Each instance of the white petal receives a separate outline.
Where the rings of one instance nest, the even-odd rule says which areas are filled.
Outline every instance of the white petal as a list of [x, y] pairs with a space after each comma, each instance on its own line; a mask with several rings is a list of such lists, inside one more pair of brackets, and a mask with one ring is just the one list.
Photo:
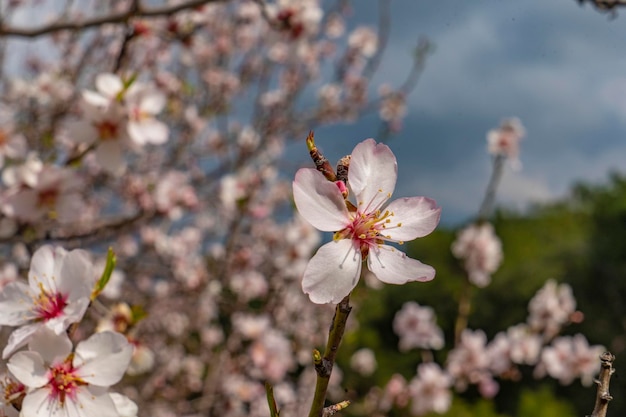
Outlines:
[[385, 235], [396, 241], [409, 241], [429, 234], [435, 229], [439, 222], [441, 211], [434, 200], [424, 197], [412, 197], [410, 198], [402, 198], [395, 200], [386, 207], [385, 211], [392, 213], [391, 221], [385, 231]]
[[70, 302], [85, 297], [89, 297], [95, 283], [95, 275], [93, 270], [93, 266], [86, 251], [78, 250], [74, 250], [67, 253], [61, 262], [60, 275], [57, 279], [57, 288], [63, 294], [68, 295], [68, 302]]
[[338, 303], [354, 289], [360, 277], [362, 262], [360, 250], [354, 246], [352, 241], [348, 239], [343, 239], [338, 241], [333, 241], [323, 245], [309, 262], [305, 270], [302, 283], [303, 291], [308, 294], [312, 302], [319, 304], [332, 303]]
[[107, 97], [111, 98], [115, 98], [116, 95], [123, 90], [124, 86], [121, 80], [117, 75], [109, 73], [104, 73], [97, 76], [95, 82], [97, 90], [101, 93]]
[[435, 276], [435, 272], [434, 268], [409, 257], [403, 252], [391, 246], [385, 245], [378, 247], [374, 247], [370, 249], [368, 256], [368, 268], [376, 275], [378, 279], [386, 283], [393, 284], [402, 284], [413, 281], [419, 281], [423, 282], [432, 280]]
[[118, 393], [110, 393], [110, 396], [114, 403], [117, 411], [121, 417], [137, 417], [138, 411], [138, 406], [131, 400], [127, 397]]
[[30, 351], [21, 351], [12, 356], [7, 365], [9, 370], [21, 383], [30, 388], [38, 388], [47, 384], [48, 380], [47, 374], [48, 368], [45, 364], [43, 359], [39, 353]]
[[102, 386], [109, 386], [118, 382], [123, 376], [130, 362], [132, 356], [133, 350], [132, 346], [122, 334], [106, 331], [107, 332], [97, 333], [93, 335], [86, 340], [79, 343], [75, 350], [75, 357], [73, 363], [76, 368], [80, 368], [78, 373], [82, 379], [91, 384]]
[[159, 91], [153, 90], [151, 91], [147, 91], [143, 93], [140, 99], [139, 105], [140, 111], [149, 114], [154, 115], [159, 113], [165, 108], [166, 104], [166, 96]]
[[369, 213], [379, 209], [394, 191], [397, 177], [397, 164], [395, 156], [386, 144], [378, 144], [372, 139], [367, 139], [356, 146], [352, 152], [348, 176], [348, 183], [357, 201], [357, 207], [361, 213]]
[[124, 172], [125, 166], [121, 145], [119, 140], [108, 140], [106, 141], [101, 141], [95, 151], [96, 160], [103, 169], [111, 174], [118, 175]]
[[37, 321], [36, 323], [25, 325], [14, 330], [11, 334], [8, 341], [6, 346], [3, 351], [2, 355], [3, 359], [7, 358], [14, 352], [23, 346], [26, 345], [32, 336], [43, 324]]
[[0, 293], [0, 325], [15, 326], [21, 325], [35, 318], [33, 311], [33, 302], [29, 287], [19, 280], [8, 284], [4, 287]]
[[50, 393], [47, 388], [40, 388], [27, 394], [23, 401], [22, 408], [20, 415], [22, 416], [37, 417], [57, 417], [66, 416], [64, 409], [60, 407], [58, 403], [49, 395]]
[[73, 344], [65, 333], [58, 334], [43, 325], [33, 336], [29, 342], [29, 349], [40, 354], [40, 355], [46, 363], [57, 363], [66, 359], [72, 351]]
[[101, 109], [106, 108], [110, 103], [110, 99], [98, 93], [88, 90], [82, 91], [82, 97], [85, 102], [88, 106], [92, 106]]
[[76, 402], [66, 401], [66, 406], [68, 409], [68, 417], [88, 417], [92, 416], [103, 417], [120, 417], [120, 416], [113, 401], [108, 392], [103, 392], [95, 387], [82, 387], [77, 392]]
[[304, 168], [297, 171], [293, 185], [294, 200], [299, 213], [312, 225], [316, 228], [322, 231], [338, 231], [343, 229], [350, 221], [344, 198], [336, 184], [325, 179], [323, 175], [315, 169]]
[[138, 122], [130, 121], [127, 126], [128, 133], [130, 137], [136, 144], [141, 145], [149, 143], [157, 145], [165, 143], [168, 139], [169, 129], [165, 123], [155, 119], [148, 119]]
[[37, 294], [41, 293], [39, 285], [40, 283], [46, 291], [56, 293], [57, 289], [55, 273], [55, 260], [56, 262], [54, 246], [49, 245], [44, 245], [35, 251], [31, 260], [31, 264], [28, 276], [30, 288]]

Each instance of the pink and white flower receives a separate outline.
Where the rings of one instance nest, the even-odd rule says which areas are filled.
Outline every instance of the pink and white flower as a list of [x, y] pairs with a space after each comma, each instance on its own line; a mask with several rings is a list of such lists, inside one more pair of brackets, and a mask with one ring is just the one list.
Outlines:
[[[119, 417], [119, 412], [115, 402], [108, 391], [108, 387], [120, 381], [129, 364], [133, 349], [124, 336], [113, 332], [96, 333], [86, 340], [79, 343], [73, 352], [71, 342], [65, 333], [59, 335], [47, 328], [43, 328], [34, 335], [29, 344], [29, 350], [16, 353], [6, 365], [19, 381], [29, 388], [22, 404], [22, 415], [37, 417], [85, 417], [95, 410], [100, 417]], [[119, 407], [124, 405], [117, 399]]]
[[62, 248], [46, 245], [38, 249], [33, 256], [28, 278], [28, 286], [19, 280], [8, 284], [0, 291], [0, 325], [19, 326], [9, 337], [8, 343], [3, 352], [3, 358], [7, 358], [18, 349], [26, 344], [40, 328], [45, 327], [61, 335], [71, 324], [81, 320], [89, 304], [92, 290], [95, 283], [92, 265], [85, 252], [78, 250], [68, 252]]
[[487, 135], [488, 149], [489, 153], [496, 156], [503, 156], [509, 159], [513, 164], [513, 168], [521, 168], [521, 164], [518, 158], [519, 152], [519, 142], [525, 135], [525, 130], [521, 122], [518, 118], [510, 118], [502, 121], [502, 122], [499, 128], [490, 130]]
[[394, 331], [399, 337], [399, 349], [404, 352], [414, 348], [429, 349], [441, 349], [444, 345], [444, 337], [443, 332], [436, 322], [436, 318], [434, 310], [428, 306], [421, 306], [412, 300], [404, 304], [401, 310], [396, 313], [393, 322], [393, 327]]
[[8, 217], [27, 222], [37, 222], [49, 218], [56, 219], [62, 222], [76, 221], [85, 210], [85, 203], [81, 195], [83, 187], [83, 182], [71, 169], [50, 165], [43, 165], [35, 172], [29, 172], [27, 167], [18, 174], [20, 170], [14, 171], [11, 176], [15, 179], [20, 175], [24, 176], [23, 180], [28, 180], [31, 184], [16, 182], [8, 191], [0, 207], [1, 211]]
[[452, 378], [435, 363], [423, 363], [418, 366], [417, 375], [410, 383], [409, 388], [412, 399], [412, 405], [411, 410], [413, 415], [420, 416], [432, 411], [441, 414], [445, 413], [450, 407], [452, 402], [452, 393], [450, 389], [452, 385]]
[[581, 334], [577, 334], [573, 336], [564, 336], [554, 339], [552, 345], [544, 348], [541, 357], [541, 362], [538, 373], [544, 370], [552, 377], [559, 380], [560, 384], [567, 385], [572, 383], [574, 379], [580, 378], [583, 385], [588, 386], [593, 382], [594, 376], [600, 371], [600, 362], [598, 358], [605, 348], [599, 345], [590, 346], [586, 338]]
[[394, 189], [397, 177], [397, 165], [395, 156], [385, 144], [378, 144], [372, 139], [368, 139], [356, 146], [352, 154], [348, 176], [348, 186], [357, 200], [355, 204], [347, 202], [342, 195], [343, 182], [331, 183], [317, 170], [304, 168], [297, 171], [293, 186], [295, 204], [300, 214], [316, 228], [322, 231], [335, 231], [333, 241], [323, 245], [309, 262], [305, 271], [302, 284], [304, 291], [314, 303], [338, 303], [354, 289], [360, 277], [363, 259], [367, 259], [367, 266], [382, 282], [394, 284], [402, 284], [412, 281], [428, 281], [434, 279], [435, 271], [432, 267], [410, 258], [403, 252], [384, 242], [403, 242], [427, 235], [433, 231], [439, 222], [441, 210], [434, 200], [424, 197], [414, 197], [398, 199], [385, 206]]
[[464, 266], [467, 272], [470, 282], [479, 287], [486, 287], [491, 281], [491, 274], [497, 270], [503, 258], [502, 245], [500, 240], [495, 233], [492, 225], [488, 223], [472, 224], [461, 231], [458, 235], [457, 239], [453, 242], [451, 250], [455, 257], [464, 260]]

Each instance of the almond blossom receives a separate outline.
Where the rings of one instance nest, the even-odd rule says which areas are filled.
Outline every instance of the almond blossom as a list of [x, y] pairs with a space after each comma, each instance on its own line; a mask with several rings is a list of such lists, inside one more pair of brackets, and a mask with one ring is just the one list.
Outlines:
[[417, 375], [411, 382], [409, 388], [413, 400], [411, 410], [413, 415], [418, 416], [424, 415], [431, 411], [441, 414], [445, 413], [450, 407], [452, 402], [452, 393], [450, 389], [452, 385], [452, 378], [435, 363], [423, 363], [418, 366]]
[[50, 329], [43, 328], [34, 335], [29, 344], [29, 350], [16, 353], [6, 364], [15, 377], [29, 389], [22, 403], [22, 412], [24, 416], [41, 417], [85, 417], [93, 414], [104, 417], [117, 417], [130, 406], [123, 398], [112, 398], [107, 388], [120, 381], [129, 364], [133, 349], [124, 336], [118, 333], [110, 332], [98, 333], [79, 343], [73, 351], [71, 342], [65, 333], [58, 335]]
[[326, 180], [323, 174], [314, 169], [303, 168], [297, 171], [293, 186], [295, 204], [301, 215], [316, 228], [322, 231], [335, 231], [333, 241], [323, 245], [309, 262], [305, 271], [302, 284], [303, 289], [315, 304], [338, 303], [354, 289], [359, 280], [363, 260], [367, 259], [367, 267], [380, 280], [386, 283], [401, 284], [412, 281], [428, 281], [434, 278], [436, 272], [432, 267], [410, 258], [403, 252], [384, 242], [403, 242], [427, 235], [433, 231], [439, 222], [441, 210], [434, 200], [424, 197], [414, 197], [398, 199], [385, 206], [394, 189], [397, 177], [397, 165], [395, 156], [385, 144], [378, 144], [372, 139], [368, 139], [356, 146], [352, 153], [347, 184], [356, 199], [356, 205], [345, 200], [340, 189], [346, 189], [342, 181], [335, 183]]
[[467, 272], [470, 282], [479, 287], [486, 287], [491, 281], [491, 274], [497, 270], [503, 258], [502, 247], [501, 241], [494, 232], [493, 226], [489, 223], [483, 223], [481, 224], [473, 224], [467, 227], [460, 232], [451, 249], [455, 257], [464, 260], [464, 266]]
[[521, 164], [518, 158], [519, 152], [519, 142], [525, 135], [525, 130], [521, 122], [518, 118], [510, 118], [502, 121], [502, 122], [499, 128], [490, 130], [487, 135], [488, 152], [496, 156], [502, 156], [508, 158], [512, 163], [514, 168], [520, 168]]
[[401, 310], [396, 313], [393, 322], [393, 327], [394, 331], [399, 337], [399, 349], [404, 352], [414, 348], [429, 349], [441, 349], [444, 345], [444, 338], [442, 329], [437, 325], [435, 313], [431, 307], [425, 306], [421, 306], [412, 300], [403, 305]]
[[20, 327], [13, 331], [3, 352], [3, 358], [7, 358], [18, 349], [26, 344], [40, 328], [45, 327], [61, 335], [71, 324], [81, 320], [90, 302], [90, 297], [94, 283], [92, 265], [85, 252], [78, 250], [68, 252], [62, 248], [44, 245], [33, 254], [27, 285], [20, 281], [12, 282], [3, 287], [0, 293], [0, 325]]
[[603, 346], [597, 345], [590, 346], [586, 338], [581, 334], [577, 334], [573, 336], [564, 336], [556, 338], [553, 342], [551, 346], [544, 348], [541, 357], [541, 365], [538, 371], [539, 375], [544, 369], [552, 377], [559, 380], [560, 384], [567, 385], [572, 383], [574, 379], [580, 378], [583, 385], [590, 386], [600, 367], [600, 363], [597, 359], [605, 349]]

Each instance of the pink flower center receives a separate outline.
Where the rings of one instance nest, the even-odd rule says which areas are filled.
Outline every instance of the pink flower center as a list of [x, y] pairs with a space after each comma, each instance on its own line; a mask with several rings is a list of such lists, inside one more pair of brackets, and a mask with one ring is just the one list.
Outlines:
[[104, 120], [98, 123], [94, 123], [94, 126], [98, 133], [100, 140], [104, 141], [109, 140], [113, 140], [117, 138], [119, 128], [117, 122], [106, 120]]
[[59, 191], [58, 188], [52, 188], [40, 191], [38, 194], [38, 206], [40, 207], [53, 208], [55, 205], [59, 195]]
[[43, 319], [45, 321], [59, 316], [63, 313], [64, 309], [67, 305], [67, 295], [58, 292], [52, 293], [46, 291], [40, 283], [40, 293], [34, 301], [35, 311], [39, 319]]
[[391, 236], [384, 234], [385, 230], [391, 227], [401, 227], [400, 222], [396, 225], [391, 225], [391, 218], [395, 215], [388, 210], [381, 214], [380, 210], [370, 213], [364, 213], [356, 212], [352, 221], [345, 229], [335, 233], [334, 240], [349, 238], [358, 246], [363, 257], [367, 256], [370, 247], [381, 244], [386, 240], [390, 240]]
[[48, 385], [51, 391], [50, 396], [53, 400], [58, 400], [62, 406], [64, 403], [67, 396], [72, 400], [76, 400], [76, 394], [79, 387], [87, 385], [88, 384], [76, 375], [77, 369], [73, 368], [72, 361], [73, 355], [70, 355], [64, 362], [53, 366], [50, 369]]

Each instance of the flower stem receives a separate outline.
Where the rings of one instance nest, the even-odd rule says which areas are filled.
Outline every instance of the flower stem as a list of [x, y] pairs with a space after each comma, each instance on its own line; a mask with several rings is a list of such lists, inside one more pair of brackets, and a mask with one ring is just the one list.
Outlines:
[[323, 358], [319, 356], [319, 352], [314, 353], [314, 360], [317, 377], [315, 392], [309, 415], [309, 417], [322, 417], [324, 410], [324, 405], [328, 386], [338, 349], [345, 330], [347, 319], [352, 308], [349, 304], [349, 294], [336, 307], [335, 312], [329, 332], [329, 336]]
[[458, 313], [455, 324], [455, 329], [454, 333], [455, 337], [455, 346], [459, 345], [462, 333], [467, 327], [469, 316], [471, 309], [471, 295], [472, 285], [468, 279], [465, 280], [459, 302], [459, 308]]
[[478, 213], [478, 223], [485, 221], [491, 213], [495, 200], [496, 190], [502, 176], [504, 163], [506, 158], [502, 155], [496, 155], [493, 161], [493, 167], [486, 191]]

